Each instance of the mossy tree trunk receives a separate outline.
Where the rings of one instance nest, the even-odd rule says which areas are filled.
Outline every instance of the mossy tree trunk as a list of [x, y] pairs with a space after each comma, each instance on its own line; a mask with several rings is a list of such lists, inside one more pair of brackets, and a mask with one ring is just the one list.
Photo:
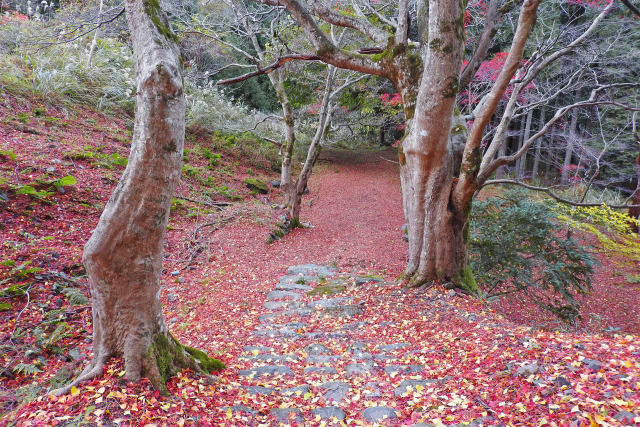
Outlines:
[[165, 391], [165, 381], [179, 369], [188, 368], [198, 371], [221, 367], [201, 352], [181, 346], [170, 334], [163, 319], [160, 297], [160, 281], [163, 247], [172, 196], [179, 180], [183, 153], [185, 105], [182, 78], [182, 67], [176, 38], [156, 0], [126, 0], [126, 10], [136, 64], [137, 91], [134, 132], [128, 165], [110, 198], [91, 237], [84, 248], [83, 259], [89, 278], [93, 315], [93, 359], [91, 365], [73, 383], [57, 392], [66, 392], [72, 385], [102, 374], [103, 365], [109, 357], [124, 357], [127, 380], [137, 381], [144, 377], [149, 378], [155, 388]]
[[463, 28], [451, 23], [458, 23], [464, 11], [457, 2], [433, 2], [429, 4], [428, 23], [428, 39], [424, 60], [424, 67], [413, 114], [408, 111], [407, 132], [399, 151], [404, 213], [408, 222], [409, 256], [405, 274], [411, 286], [418, 286], [435, 280], [473, 287], [471, 283], [462, 283], [466, 267], [466, 243], [463, 235], [468, 219], [468, 209], [457, 210], [451, 202], [451, 194], [454, 187], [454, 175], [458, 166], [454, 164], [457, 157], [450, 138], [455, 99], [457, 93], [458, 73], [462, 66]]

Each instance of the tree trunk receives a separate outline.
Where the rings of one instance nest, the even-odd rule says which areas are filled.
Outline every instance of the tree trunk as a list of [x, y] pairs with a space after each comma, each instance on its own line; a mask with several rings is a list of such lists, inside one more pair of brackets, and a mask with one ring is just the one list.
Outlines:
[[450, 141], [450, 135], [453, 110], [462, 58], [462, 44], [463, 36], [452, 22], [459, 22], [462, 12], [458, 2], [441, 2], [430, 0], [429, 5], [428, 28], [429, 42], [426, 49], [426, 59], [415, 106], [415, 115], [407, 114], [407, 133], [402, 143], [400, 158], [404, 213], [408, 224], [409, 256], [405, 276], [409, 281], [409, 286], [417, 286], [437, 280], [442, 283], [451, 282], [455, 285], [475, 290], [475, 283], [466, 264], [467, 258], [464, 234], [468, 218], [468, 208], [464, 212], [456, 211], [451, 202], [451, 193], [454, 183], [454, 156]]
[[[640, 137], [639, 139], [638, 150], [638, 154], [635, 161], [636, 183], [636, 187], [632, 199], [632, 204], [638, 206], [630, 208], [628, 213], [631, 217], [636, 219], [636, 220], [640, 219], [640, 200]], [[633, 232], [637, 233], [639, 232], [639, 228], [637, 223], [633, 223], [631, 227]]]
[[[91, 64], [92, 59], [95, 48], [97, 43], [97, 39], [99, 31], [99, 27], [95, 29], [93, 37], [88, 54], [86, 66], [87, 65], [88, 68]], [[99, 20], [102, 20], [103, 9], [104, 5], [104, 0], [100, 0], [99, 9]]]
[[[526, 165], [527, 153], [525, 152], [518, 160], [517, 176], [521, 179], [525, 177], [526, 173]], [[529, 110], [527, 114], [523, 138], [523, 142], [528, 141], [530, 135], [532, 118], [533, 114], [533, 110]]]
[[[84, 248], [83, 261], [89, 277], [93, 314], [93, 362], [72, 385], [101, 374], [104, 362], [110, 357], [124, 357], [127, 379], [135, 381], [147, 376], [157, 389], [165, 391], [165, 381], [180, 368], [190, 368], [198, 371], [212, 369], [212, 360], [200, 351], [181, 346], [170, 334], [163, 319], [160, 297], [160, 281], [163, 247], [172, 196], [179, 180], [183, 153], [185, 105], [182, 82], [182, 69], [177, 42], [164, 13], [152, 2], [141, 0], [127, 0], [126, 9], [136, 63], [137, 93], [134, 131], [129, 161], [121, 179], [112, 194], [91, 237]], [[70, 390], [71, 385], [59, 391]]]
[[333, 84], [337, 70], [334, 66], [329, 65], [325, 87], [316, 131], [308, 150], [306, 159], [302, 170], [295, 183], [286, 194], [288, 194], [289, 205], [287, 205], [290, 218], [290, 227], [298, 227], [300, 223], [300, 215], [303, 193], [306, 188], [314, 166], [320, 154], [324, 137], [331, 120], [332, 110], [330, 103]]
[[[541, 154], [541, 150], [543, 139], [541, 136], [535, 143], [535, 153], [533, 166], [532, 171], [532, 179], [536, 179], [538, 174]], [[542, 129], [545, 123], [545, 113], [544, 108], [541, 108], [540, 113], [540, 117], [539, 128]]]
[[568, 184], [569, 170], [573, 154], [574, 146], [577, 137], [576, 133], [578, 116], [578, 109], [573, 109], [568, 136], [566, 141], [566, 145], [564, 158], [563, 165], [561, 173], [561, 184], [565, 185]]

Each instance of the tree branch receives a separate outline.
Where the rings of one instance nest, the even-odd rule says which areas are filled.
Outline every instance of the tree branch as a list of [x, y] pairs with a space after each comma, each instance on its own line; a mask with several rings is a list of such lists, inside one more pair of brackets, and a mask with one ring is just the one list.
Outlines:
[[640, 17], [640, 10], [633, 5], [629, 0], [621, 0], [622, 3], [631, 11], [636, 15], [639, 17]]
[[240, 76], [218, 81], [216, 85], [225, 85], [240, 82], [259, 75], [268, 74], [281, 67], [288, 62], [296, 60], [315, 61], [323, 59], [316, 55], [290, 54], [292, 55], [286, 55], [279, 58], [274, 62], [266, 67], [257, 69], [256, 71], [250, 72]]
[[536, 191], [544, 192], [559, 202], [578, 207], [594, 207], [606, 205], [608, 207], [614, 209], [626, 209], [634, 207], [640, 207], [640, 205], [613, 205], [605, 203], [587, 203], [575, 202], [564, 198], [555, 193], [550, 187], [538, 187], [515, 180], [505, 179], [496, 179], [494, 180], [488, 180], [481, 185], [480, 189], [490, 185], [505, 184], [521, 186], [521, 187]]

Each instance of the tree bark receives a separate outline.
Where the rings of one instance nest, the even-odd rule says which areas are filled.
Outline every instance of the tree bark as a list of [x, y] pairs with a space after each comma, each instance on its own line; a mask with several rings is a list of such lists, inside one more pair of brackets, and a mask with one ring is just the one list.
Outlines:
[[568, 184], [569, 172], [569, 167], [570, 167], [573, 154], [574, 147], [577, 137], [576, 131], [577, 127], [578, 113], [578, 109], [573, 109], [572, 115], [567, 139], [563, 164], [561, 172], [561, 184], [565, 185]]
[[101, 374], [104, 362], [110, 357], [123, 357], [127, 378], [135, 382], [143, 377], [149, 378], [155, 388], [165, 391], [165, 381], [179, 369], [188, 368], [199, 371], [211, 368], [212, 361], [202, 352], [180, 345], [170, 334], [163, 319], [160, 297], [160, 281], [163, 247], [172, 196], [179, 180], [183, 153], [185, 104], [182, 81], [182, 70], [176, 36], [171, 32], [168, 20], [155, 1], [147, 0], [126, 0], [126, 9], [136, 65], [137, 94], [134, 131], [129, 161], [121, 179], [112, 194], [91, 237], [84, 248], [83, 261], [89, 277], [93, 315], [93, 347], [94, 357], [91, 364], [79, 378], [59, 392], [66, 392], [72, 385]]
[[[539, 138], [535, 144], [535, 153], [533, 166], [532, 171], [532, 179], [536, 179], [538, 174], [541, 155], [541, 150], [543, 138]], [[545, 123], [545, 113], [544, 107], [540, 109], [540, 115], [539, 128], [542, 129]]]
[[456, 210], [450, 202], [451, 189], [454, 184], [453, 150], [449, 143], [450, 128], [462, 59], [463, 29], [448, 23], [459, 22], [462, 12], [458, 2], [440, 2], [432, 0], [429, 2], [428, 31], [429, 42], [426, 51], [423, 71], [415, 106], [415, 115], [407, 120], [407, 133], [402, 143], [400, 158], [404, 213], [408, 222], [409, 258], [405, 274], [410, 286], [418, 286], [435, 280], [460, 284], [466, 268], [466, 249], [463, 234], [469, 212]]
[[[521, 179], [525, 177], [526, 173], [526, 164], [527, 154], [526, 152], [518, 159], [517, 168], [517, 176]], [[532, 118], [533, 116], [533, 110], [529, 110], [526, 117], [525, 128], [524, 130], [523, 141], [528, 141], [530, 136]]]
[[286, 194], [288, 195], [288, 210], [290, 218], [290, 223], [293, 228], [300, 225], [300, 215], [303, 193], [306, 188], [314, 166], [320, 154], [322, 146], [322, 142], [326, 134], [326, 130], [330, 123], [332, 113], [332, 109], [330, 104], [333, 85], [337, 69], [329, 64], [325, 87], [316, 131], [308, 150], [306, 160], [295, 184], [289, 190]]

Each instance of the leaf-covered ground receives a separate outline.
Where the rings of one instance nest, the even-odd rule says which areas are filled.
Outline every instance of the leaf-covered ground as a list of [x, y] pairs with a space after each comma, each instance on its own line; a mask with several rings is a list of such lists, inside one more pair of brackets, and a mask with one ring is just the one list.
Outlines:
[[[249, 175], [272, 179], [276, 174], [225, 152], [213, 171], [192, 137], [187, 144], [189, 165], [177, 194], [188, 199], [229, 201], [240, 196], [245, 199], [219, 212], [214, 206], [182, 200], [175, 203], [167, 237], [163, 297], [166, 319], [173, 334], [184, 343], [204, 349], [229, 366], [212, 381], [185, 371], [170, 381], [168, 398], [156, 394], [147, 382], [132, 385], [123, 380], [122, 363], [112, 360], [102, 378], [80, 386], [69, 395], [56, 398], [41, 395], [57, 380], [76, 375], [91, 354], [91, 311], [76, 291], [89, 295], [80, 260], [82, 248], [123, 168], [129, 142], [124, 119], [105, 117], [87, 110], [43, 110], [8, 99], [0, 109], [0, 155], [1, 191], [9, 200], [0, 202], [0, 273], [1, 289], [14, 285], [13, 294], [0, 297], [1, 376], [0, 381], [0, 424], [49, 425], [86, 422], [98, 424], [225, 425], [278, 424], [271, 408], [298, 407], [307, 425], [323, 424], [311, 411], [327, 405], [320, 385], [330, 381], [347, 382], [352, 390], [339, 404], [347, 424], [363, 424], [362, 410], [372, 405], [393, 408], [399, 418], [388, 423], [407, 425], [420, 422], [455, 424], [479, 420], [484, 424], [555, 425], [640, 424], [640, 354], [639, 287], [624, 278], [636, 271], [619, 271], [605, 260], [597, 273], [593, 295], [585, 300], [584, 322], [571, 333], [519, 325], [513, 321], [550, 326], [544, 314], [531, 312], [513, 302], [494, 307], [437, 289], [425, 293], [409, 292], [394, 284], [354, 286], [354, 276], [376, 273], [391, 282], [402, 271], [407, 249], [398, 232], [403, 221], [396, 165], [379, 157], [393, 158], [392, 153], [351, 155], [331, 153], [312, 179], [302, 215], [313, 227], [297, 230], [268, 246], [265, 238], [280, 216], [278, 192], [253, 197], [241, 181]], [[274, 322], [303, 322], [297, 333], [344, 331], [344, 323], [357, 324], [345, 338], [326, 338], [325, 345], [342, 360], [335, 363], [336, 374], [305, 374], [310, 338], [277, 341], [256, 337], [266, 297], [289, 266], [308, 263], [334, 265], [350, 278], [340, 296], [350, 296], [365, 310], [349, 318], [335, 318], [319, 310], [301, 320], [295, 315]], [[396, 387], [414, 375], [385, 373], [385, 361], [366, 374], [349, 376], [345, 370], [355, 342], [365, 343], [367, 352], [382, 356], [381, 344], [408, 344], [388, 354], [398, 364], [423, 366], [414, 377], [435, 382], [395, 395]], [[245, 345], [275, 346], [277, 353], [295, 356], [285, 362], [293, 374], [279, 377], [247, 378], [238, 373], [251, 367]], [[307, 384], [309, 392], [283, 396], [281, 389]], [[78, 183], [58, 189], [53, 181], [71, 175]], [[246, 385], [273, 388], [272, 394], [250, 394]], [[238, 405], [256, 410], [253, 414], [228, 409]], [[37, 194], [16, 194], [27, 185]], [[202, 136], [194, 139], [202, 147], [208, 139]], [[39, 396], [23, 406], [20, 402]]]

